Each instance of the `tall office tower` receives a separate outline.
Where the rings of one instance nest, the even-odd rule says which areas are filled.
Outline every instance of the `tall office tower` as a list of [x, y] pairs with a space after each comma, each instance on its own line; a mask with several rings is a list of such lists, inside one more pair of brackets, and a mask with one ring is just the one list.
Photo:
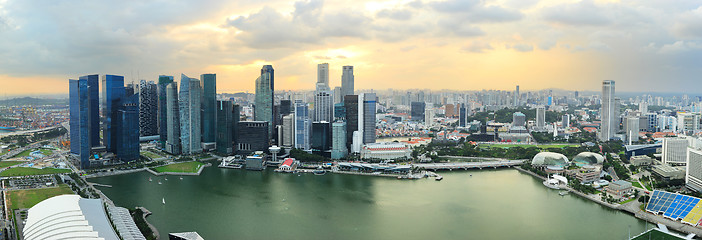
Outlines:
[[201, 99], [202, 90], [199, 79], [190, 78], [183, 74], [181, 76], [179, 99], [180, 126], [181, 144], [181, 150], [182, 154], [192, 154], [201, 152]]
[[139, 132], [140, 136], [154, 136], [159, 134], [158, 127], [158, 106], [157, 85], [152, 81], [141, 80], [139, 86]]
[[[216, 74], [202, 74], [200, 77], [203, 88], [203, 92], [201, 105], [202, 111], [201, 119], [202, 141], [204, 143], [212, 143], [216, 142], [217, 126], [217, 118], [216, 113], [218, 112], [216, 95]], [[232, 111], [227, 111], [230, 113]]]
[[263, 121], [242, 121], [238, 122], [237, 129], [237, 153], [244, 155], [252, 153], [256, 151], [266, 151], [269, 146], [269, 140], [268, 136], [269, 122]]
[[447, 104], [444, 106], [445, 112], [445, 116], [448, 117], [454, 117], [456, 115], [455, 110], [456, 106], [453, 105], [455, 104]]
[[657, 113], [647, 113], [646, 115], [647, 121], [648, 121], [646, 125], [647, 127], [647, 131], [650, 132], [656, 132], [660, 131], [659, 128], [659, 122], [658, 120], [659, 118]]
[[565, 113], [562, 117], [562, 121], [561, 124], [564, 129], [568, 129], [568, 128], [570, 125], [570, 115], [566, 114]]
[[545, 107], [543, 106], [540, 106], [536, 107], [536, 128], [539, 130], [544, 130], [545, 128]]
[[341, 159], [346, 157], [348, 153], [348, 149], [346, 145], [346, 123], [342, 121], [337, 121], [332, 124], [332, 147], [331, 158], [336, 160]]
[[662, 159], [663, 164], [667, 164], [672, 166], [679, 165], [685, 165], [687, 160], [688, 147], [689, 143], [687, 139], [683, 138], [676, 138], [664, 137], [662, 143]]
[[93, 104], [97, 105], [99, 99], [94, 99], [92, 91], [98, 88], [97, 81], [91, 81], [87, 78], [82, 78], [79, 80], [69, 80], [69, 108], [70, 118], [69, 122], [70, 130], [70, 141], [71, 153], [75, 154], [79, 156], [81, 170], [90, 168], [90, 157], [92, 145], [91, 141], [93, 136], [99, 136], [99, 130], [95, 129], [94, 123], [93, 119], [99, 119], [98, 111], [94, 111]]
[[88, 85], [87, 93], [89, 96], [89, 105], [88, 114], [91, 116], [90, 121], [90, 146], [95, 147], [100, 146], [100, 114], [100, 98], [99, 75], [95, 74], [91, 75], [82, 76], [78, 79], [87, 81], [87, 87]]
[[264, 65], [261, 71], [261, 75], [256, 79], [255, 94], [255, 104], [254, 117], [255, 121], [264, 121], [269, 122], [269, 138], [273, 137], [272, 136], [272, 126], [276, 124], [274, 120], [273, 112], [274, 96], [274, 71], [271, 65]]
[[466, 126], [467, 120], [467, 109], [465, 105], [466, 104], [462, 104], [460, 108], [459, 109], [459, 126], [464, 127]]
[[280, 100], [279, 114], [282, 116], [285, 116], [290, 114], [291, 112], [292, 114], [292, 104], [291, 100]]
[[165, 150], [165, 145], [168, 138], [168, 123], [167, 110], [168, 112], [167, 103], [167, 93], [166, 88], [171, 82], [172, 84], [174, 80], [173, 76], [159, 75], [158, 82], [158, 125], [159, 133], [161, 148]]
[[354, 95], [354, 77], [353, 70], [354, 70], [353, 66], [343, 66], [342, 69], [342, 83], [341, 90], [342, 96], [350, 95]]
[[315, 104], [314, 109], [314, 120], [319, 122], [324, 121], [330, 123], [332, 122], [334, 117], [333, 112], [333, 95], [331, 91], [319, 90], [315, 92], [314, 101]]
[[420, 102], [426, 102], [425, 97], [425, 95], [423, 91], [419, 91], [417, 94], [417, 101]]
[[233, 127], [232, 123], [233, 119], [232, 112], [233, 109], [231, 101], [219, 100], [221, 101], [217, 101], [216, 108], [217, 124], [216, 133], [216, 151], [221, 154], [228, 155], [233, 153], [233, 146], [232, 135]]
[[320, 83], [324, 85], [328, 90], [329, 86], [329, 64], [327, 63], [322, 63], [317, 65], [317, 83], [320, 84]]
[[359, 130], [358, 126], [359, 126], [359, 95], [345, 95], [344, 98], [344, 104], [346, 116], [346, 132], [347, 136], [346, 143], [348, 149], [351, 149], [351, 145], [353, 142], [353, 133]]
[[113, 129], [116, 137], [115, 154], [119, 159], [125, 162], [138, 161], [140, 153], [139, 148], [140, 148], [139, 141], [140, 131], [139, 127], [140, 121], [140, 111], [139, 107], [140, 103], [140, 98], [139, 94], [133, 94], [124, 96], [120, 101], [117, 107], [115, 117], [113, 121], [117, 127]]
[[309, 118], [309, 110], [307, 104], [300, 100], [296, 100], [294, 108], [295, 112], [294, 133], [294, 147], [299, 149], [306, 150], [310, 149], [310, 128], [311, 122]]
[[648, 113], [648, 103], [644, 101], [640, 101], [642, 102], [639, 102], [639, 111], [641, 114], [645, 114]]
[[618, 125], [617, 121], [618, 115], [616, 112], [617, 107], [615, 101], [615, 82], [612, 80], [603, 80], [602, 93], [601, 101], [602, 105], [600, 113], [601, 117], [601, 124], [599, 138], [600, 141], [607, 141], [613, 138], [618, 130]]
[[411, 118], [413, 121], [420, 122], [424, 122], [426, 104], [423, 102], [412, 102], [411, 105]]
[[638, 136], [640, 128], [639, 123], [640, 125], [640, 119], [637, 117], [626, 117], [625, 120], [626, 125], [625, 129], [626, 139], [630, 145], [634, 142], [638, 141], [639, 140], [639, 136]]
[[331, 126], [329, 122], [313, 122], [311, 127], [310, 148], [313, 149], [318, 150], [323, 152], [331, 149]]
[[426, 126], [433, 126], [434, 122], [434, 110], [430, 108], [426, 108], [428, 109], [425, 109], [424, 118], [425, 116], [424, 122]]
[[179, 102], [177, 85], [174, 81], [167, 84], [165, 89], [166, 101], [165, 99], [166, 105], [166, 124], [164, 128], [166, 130], [166, 134], [167, 138], [165, 144], [165, 151], [171, 154], [177, 155], [182, 153], [181, 152], [180, 124]]
[[520, 98], [519, 85], [516, 85], [516, 89], [514, 93], [514, 97], [513, 104], [515, 106], [520, 106]]
[[516, 127], [520, 126], [524, 127], [526, 124], [526, 115], [520, 112], [516, 112], [514, 113], [513, 114], [513, 118], [512, 127]]
[[695, 114], [691, 113], [678, 113], [677, 116], [678, 123], [677, 124], [679, 132], [680, 132], [687, 135], [692, 135], [698, 132], [699, 129], [700, 115]]
[[294, 145], [294, 121], [295, 117], [294, 114], [288, 114], [283, 117], [282, 122], [282, 136], [280, 137], [281, 141], [281, 145], [284, 147], [293, 147]]
[[687, 188], [695, 190], [698, 192], [702, 192], [702, 151], [698, 149], [694, 148], [687, 148], [687, 157], [686, 172], [685, 183]]
[[376, 137], [376, 108], [377, 98], [375, 93], [364, 93], [359, 96], [359, 125], [358, 129], [362, 132], [363, 144], [370, 143], [375, 143]]
[[115, 129], [119, 127], [113, 120], [116, 116], [118, 105], [121, 100], [125, 95], [124, 76], [108, 75], [102, 75], [102, 108], [104, 120], [103, 121], [103, 132], [104, 144], [108, 152], [114, 152], [115, 150], [116, 142], [118, 137]]
[[240, 105], [234, 104], [232, 108], [232, 130], [231, 135], [232, 133], [232, 138], [233, 144], [232, 142], [233, 147], [233, 151], [235, 154], [238, 150], [237, 146], [238, 146], [237, 138], [238, 134], [238, 125], [240, 121], [241, 115]]
[[343, 102], [342, 88], [338, 86], [333, 89], [334, 100], [334, 104], [341, 103]]
[[578, 99], [579, 97], [579, 91], [575, 91], [574, 94], [575, 98]]

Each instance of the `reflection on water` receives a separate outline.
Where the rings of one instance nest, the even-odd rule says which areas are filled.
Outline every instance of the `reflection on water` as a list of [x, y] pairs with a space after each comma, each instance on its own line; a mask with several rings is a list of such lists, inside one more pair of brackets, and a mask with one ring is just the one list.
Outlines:
[[[539, 180], [510, 169], [462, 172], [444, 172], [444, 181], [438, 182], [432, 179], [406, 180], [368, 176], [328, 174], [322, 176], [275, 173], [271, 171], [257, 172], [209, 167], [204, 169], [201, 176], [187, 176], [182, 180], [172, 178], [158, 186], [155, 176], [153, 182], [147, 181], [150, 175], [146, 172], [93, 179], [89, 181], [112, 185], [112, 188], [101, 188], [116, 204], [127, 207], [143, 206], [155, 213], [147, 219], [156, 226], [164, 237], [169, 232], [198, 231], [205, 239], [626, 239], [630, 225], [632, 234], [644, 231], [644, 222], [624, 213], [611, 210], [573, 195], [562, 197], [555, 191], [546, 189]], [[167, 204], [160, 203], [165, 197]]]

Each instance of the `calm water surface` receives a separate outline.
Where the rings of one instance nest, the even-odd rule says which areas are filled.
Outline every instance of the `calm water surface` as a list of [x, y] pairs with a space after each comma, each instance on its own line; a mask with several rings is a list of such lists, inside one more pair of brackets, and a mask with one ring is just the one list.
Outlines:
[[[439, 182], [432, 179], [402, 180], [378, 177], [329, 174], [323, 176], [283, 174], [270, 171], [259, 172], [208, 167], [198, 176], [184, 176], [182, 181], [177, 176], [163, 177], [153, 177], [153, 182], [147, 181], [151, 174], [145, 172], [92, 179], [90, 181], [114, 186], [100, 189], [118, 205], [130, 208], [142, 205], [154, 213], [147, 220], [157, 227], [163, 239], [170, 232], [196, 231], [206, 239], [462, 239], [627, 239], [630, 228], [632, 235], [643, 232], [646, 223], [624, 213], [611, 210], [573, 195], [560, 197], [558, 191], [546, 189], [539, 180], [512, 169], [475, 171], [443, 172], [444, 180]], [[164, 197], [167, 204], [161, 204]], [[160, 179], [163, 185], [156, 183]]]

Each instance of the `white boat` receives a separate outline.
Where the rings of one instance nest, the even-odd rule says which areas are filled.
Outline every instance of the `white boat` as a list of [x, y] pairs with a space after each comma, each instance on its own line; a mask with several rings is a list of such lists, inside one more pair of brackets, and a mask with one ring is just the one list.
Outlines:
[[434, 179], [437, 181], [441, 181], [443, 178], [443, 176], [438, 176]]
[[178, 179], [183, 180], [183, 177], [182, 176]]
[[162, 198], [162, 203], [165, 204], [165, 198]]
[[167, 177], [163, 178], [167, 181], [168, 180]]
[[562, 191], [560, 192], [559, 193], [560, 196], [564, 196], [570, 193], [567, 191]]
[[150, 176], [149, 178], [149, 182], [152, 182], [152, 178]]
[[163, 183], [159, 180], [158, 183], [159, 185]]

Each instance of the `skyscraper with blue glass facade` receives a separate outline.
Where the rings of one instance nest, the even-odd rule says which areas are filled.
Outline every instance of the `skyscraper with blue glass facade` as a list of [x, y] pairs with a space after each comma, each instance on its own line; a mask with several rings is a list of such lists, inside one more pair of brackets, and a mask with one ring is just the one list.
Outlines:
[[[95, 119], [99, 119], [98, 111], [93, 107], [98, 105], [97, 94], [93, 94], [93, 91], [97, 92], [98, 85], [97, 80], [91, 81], [87, 78], [80, 77], [80, 80], [69, 80], [69, 104], [70, 118], [69, 123], [70, 127], [71, 153], [78, 155], [81, 169], [86, 169], [90, 167], [90, 160], [91, 149], [93, 145], [92, 140], [97, 135], [99, 143], [99, 124], [94, 124]], [[95, 95], [95, 98], [91, 97]]]
[[207, 143], [214, 143], [216, 140], [217, 123], [216, 125], [217, 118], [216, 103], [216, 74], [202, 74], [200, 78], [203, 86], [203, 92], [201, 105], [202, 111], [201, 119], [202, 137], [202, 142]]
[[300, 100], [296, 100], [294, 108], [294, 147], [299, 149], [306, 150], [310, 149], [310, 133], [311, 123], [309, 115], [309, 109], [306, 103], [305, 103]]
[[93, 148], [94, 147], [100, 146], [100, 138], [99, 133], [100, 129], [99, 108], [99, 75], [94, 74], [80, 77], [79, 79], [87, 81], [88, 89], [88, 93], [90, 101], [89, 106], [89, 113], [91, 117], [90, 122], [90, 132], [91, 130], [90, 143]]
[[124, 96], [120, 101], [117, 107], [115, 117], [113, 120], [116, 124], [113, 133], [115, 137], [115, 153], [118, 158], [123, 161], [128, 162], [134, 161], [139, 159], [139, 138], [140, 134], [139, 127], [140, 122], [139, 115], [140, 109], [139, 105], [140, 103], [139, 94], [135, 94], [128, 96]]
[[119, 127], [117, 121], [113, 121], [117, 116], [117, 111], [120, 101], [125, 95], [124, 77], [115, 75], [102, 75], [102, 105], [103, 127], [103, 132], [104, 144], [108, 152], [115, 152], [116, 143], [118, 137], [116, 133]]

